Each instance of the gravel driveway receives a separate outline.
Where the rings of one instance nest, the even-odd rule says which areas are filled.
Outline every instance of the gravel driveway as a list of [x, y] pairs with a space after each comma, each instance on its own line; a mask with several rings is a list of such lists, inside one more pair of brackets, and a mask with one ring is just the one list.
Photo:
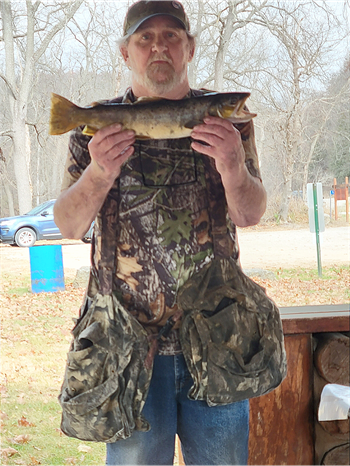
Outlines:
[[[298, 267], [317, 268], [316, 237], [306, 229], [265, 229], [261, 227], [238, 230], [238, 236], [241, 253], [241, 261], [243, 269], [252, 269], [257, 268], [271, 270], [279, 268], [294, 268]], [[321, 245], [321, 261], [323, 266], [338, 265], [350, 265], [350, 226], [344, 227], [329, 227], [320, 235]], [[63, 251], [63, 260], [65, 275], [75, 275], [76, 270], [83, 266], [89, 266], [90, 260], [90, 245], [77, 241], [65, 240], [61, 242]], [[2, 271], [29, 272], [29, 252], [27, 248], [12, 247], [8, 245], [0, 245], [0, 258]], [[45, 245], [49, 242], [41, 242], [37, 244]], [[50, 244], [60, 244], [57, 241]]]

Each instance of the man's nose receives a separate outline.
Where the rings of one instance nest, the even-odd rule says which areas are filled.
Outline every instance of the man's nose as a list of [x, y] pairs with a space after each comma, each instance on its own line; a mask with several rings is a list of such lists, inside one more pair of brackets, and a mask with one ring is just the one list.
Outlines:
[[154, 39], [152, 46], [152, 51], [160, 53], [163, 52], [168, 49], [168, 47], [165, 40], [162, 36], [156, 36]]

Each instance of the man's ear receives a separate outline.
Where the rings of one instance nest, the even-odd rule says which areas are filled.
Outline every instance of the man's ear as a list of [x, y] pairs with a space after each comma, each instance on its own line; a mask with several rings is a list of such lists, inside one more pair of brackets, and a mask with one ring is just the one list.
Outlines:
[[126, 64], [127, 66], [128, 64], [128, 62], [129, 56], [127, 47], [125, 45], [121, 45], [120, 47], [120, 51]]
[[192, 60], [194, 56], [195, 52], [195, 43], [194, 40], [191, 44], [190, 42], [190, 49], [189, 58], [188, 62], [190, 63]]

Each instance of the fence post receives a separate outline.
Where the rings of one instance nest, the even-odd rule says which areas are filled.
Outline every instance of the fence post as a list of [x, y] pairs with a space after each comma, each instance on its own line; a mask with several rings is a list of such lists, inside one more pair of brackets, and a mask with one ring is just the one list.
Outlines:
[[337, 181], [335, 177], [334, 180], [334, 204], [335, 220], [339, 219], [338, 218], [338, 214], [337, 203]]

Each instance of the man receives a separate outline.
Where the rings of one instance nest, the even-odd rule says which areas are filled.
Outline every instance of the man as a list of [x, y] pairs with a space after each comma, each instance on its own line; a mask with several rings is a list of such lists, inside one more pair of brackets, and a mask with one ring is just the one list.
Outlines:
[[[113, 284], [115, 292], [123, 305], [144, 327], [150, 335], [156, 335], [177, 308], [176, 300], [177, 292], [190, 276], [213, 258], [213, 252], [206, 180], [206, 167], [210, 164], [220, 175], [226, 198], [229, 228], [233, 245], [232, 256], [238, 262], [238, 247], [235, 240], [235, 225], [242, 227], [256, 224], [265, 211], [266, 195], [260, 179], [252, 123], [242, 124], [239, 131], [229, 121], [209, 116], [203, 123], [194, 128], [190, 138], [162, 141], [136, 141], [133, 131], [124, 130], [119, 123], [99, 130], [92, 138], [81, 135], [81, 129], [72, 134], [66, 175], [62, 193], [55, 205], [55, 220], [65, 238], [81, 238], [100, 211], [110, 190], [115, 189], [118, 208], [117, 268]], [[249, 407], [248, 400], [210, 408], [205, 401], [193, 401], [186, 396], [193, 382], [182, 354], [178, 325], [174, 325], [168, 337], [161, 342], [154, 360], [152, 381], [142, 414], [152, 424], [149, 432], [134, 431], [130, 438], [107, 444], [107, 464], [173, 464], [175, 433], [180, 436], [185, 463], [190, 464], [247, 464]], [[127, 66], [131, 71], [131, 86], [122, 97], [109, 102], [132, 102], [141, 97], [158, 97], [170, 99], [181, 99], [201, 94], [188, 86], [187, 66], [194, 56], [195, 46], [188, 20], [181, 4], [175, 1], [142, 1], [130, 6], [124, 24], [124, 35], [120, 50]], [[96, 272], [101, 241], [94, 241], [92, 270]], [[97, 273], [93, 273], [95, 286], [89, 285], [88, 293], [91, 297], [99, 286]]]

